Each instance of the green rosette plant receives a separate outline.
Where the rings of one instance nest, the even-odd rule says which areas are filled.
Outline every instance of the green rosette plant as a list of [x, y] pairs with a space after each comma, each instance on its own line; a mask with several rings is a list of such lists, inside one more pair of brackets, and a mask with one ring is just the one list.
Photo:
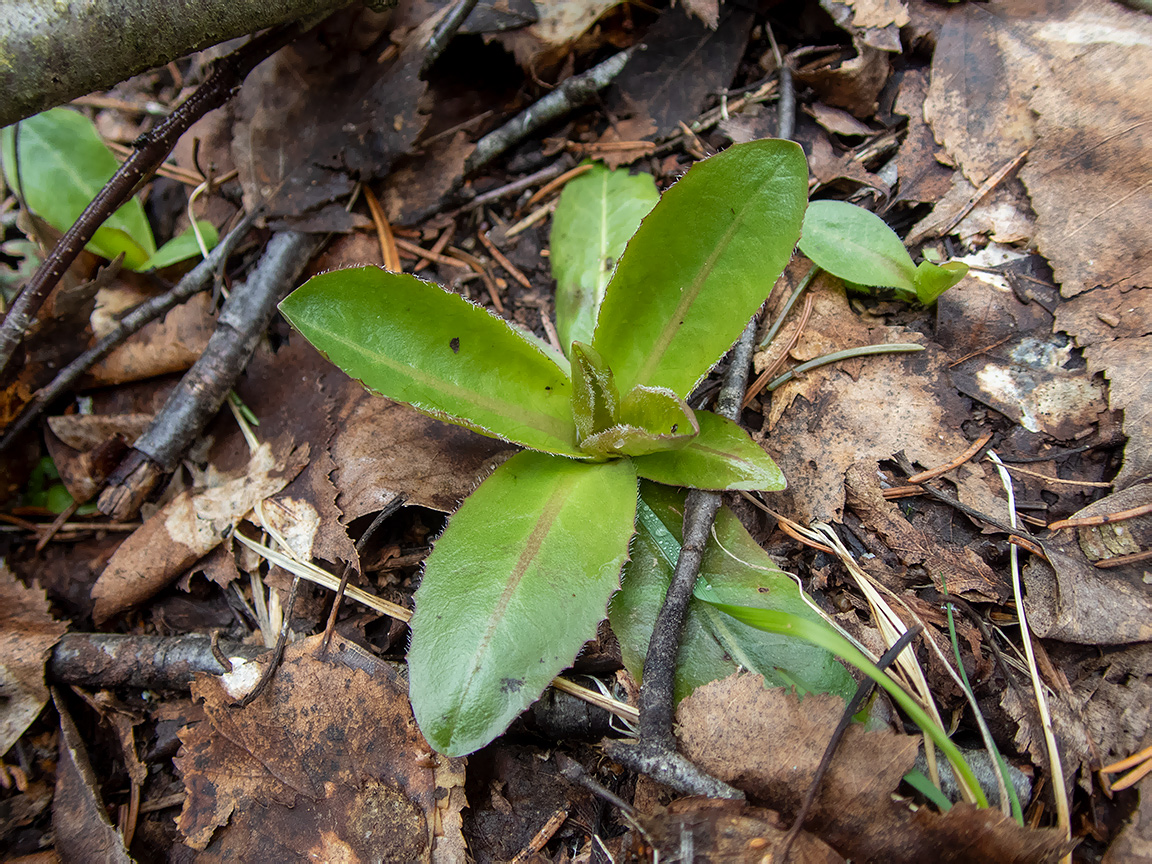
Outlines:
[[412, 707], [421, 730], [434, 748], [448, 755], [464, 755], [492, 741], [567, 666], [604, 618], [636, 529], [638, 478], [669, 485], [718, 490], [780, 490], [786, 484], [777, 466], [737, 424], [686, 404], [688, 395], [732, 344], [772, 288], [796, 246], [806, 206], [807, 166], [801, 149], [792, 142], [767, 140], [738, 145], [693, 166], [644, 219], [620, 258], [603, 293], [590, 343], [574, 340], [567, 360], [495, 316], [434, 284], [369, 266], [316, 275], [280, 304], [284, 317], [331, 360], [371, 389], [440, 419], [527, 447], [497, 468], [457, 510], [429, 556], [416, 599], [408, 661]]
[[962, 262], [952, 261], [939, 264], [926, 260], [916, 265], [898, 236], [879, 216], [859, 206], [836, 200], [812, 201], [805, 215], [799, 249], [818, 266], [852, 285], [892, 288], [900, 299], [929, 306], [943, 293], [958, 283], [968, 273], [968, 266]]

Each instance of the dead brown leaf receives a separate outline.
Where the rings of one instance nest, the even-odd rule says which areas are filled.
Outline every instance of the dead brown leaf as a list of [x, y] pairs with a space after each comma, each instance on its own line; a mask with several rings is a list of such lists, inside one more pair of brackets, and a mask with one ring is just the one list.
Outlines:
[[1070, 537], [1064, 540], [1047, 540], [1044, 545], [1049, 562], [1034, 557], [1024, 568], [1023, 575], [1027, 589], [1025, 605], [1033, 630], [1038, 637], [1082, 644], [1113, 645], [1152, 641], [1152, 587], [1143, 582], [1141, 566], [1112, 569], [1099, 569], [1093, 566], [1079, 546]]
[[1054, 329], [1069, 333], [1080, 347], [1102, 343], [1116, 339], [1137, 338], [1152, 334], [1152, 290], [1131, 288], [1123, 286], [1097, 287], [1057, 306]]
[[656, 126], [656, 137], [664, 137], [678, 130], [680, 122], [690, 123], [696, 118], [710, 96], [729, 87], [745, 49], [753, 19], [751, 13], [729, 2], [723, 6], [717, 29], [708, 29], [681, 8], [667, 8], [650, 28], [646, 37], [647, 50], [634, 54], [609, 89], [607, 103], [614, 114], [630, 116], [635, 124]]
[[[406, 153], [424, 126], [427, 116], [417, 113], [416, 106], [426, 86], [418, 74], [427, 40], [443, 12], [437, 13], [407, 34], [398, 54], [389, 60], [383, 53], [390, 43], [380, 38], [387, 28], [387, 17], [359, 6], [331, 16], [311, 34], [280, 51], [249, 75], [237, 99], [237, 122], [234, 128], [233, 150], [248, 210], [264, 204], [269, 218], [305, 217], [351, 192], [357, 180], [368, 181], [385, 175], [396, 158]], [[344, 230], [354, 225], [349, 215]]]
[[198, 492], [184, 491], [153, 515], [121, 545], [91, 590], [95, 604], [92, 617], [99, 623], [119, 612], [148, 599], [173, 582], [192, 564], [222, 542], [225, 529], [234, 528], [256, 504], [281, 490], [308, 462], [308, 447], [285, 448], [276, 454], [268, 443], [262, 443], [253, 453], [246, 471], [239, 476], [221, 477], [209, 470], [209, 488]]
[[[914, 811], [891, 794], [914, 762], [920, 739], [884, 731], [866, 732], [855, 724], [849, 727], [821, 784], [805, 827], [846, 857], [861, 861], [918, 862], [1056, 861], [1067, 846], [1055, 830], [1028, 831], [996, 811], [960, 804], [943, 814], [924, 808]], [[745, 791], [755, 801], [780, 812], [787, 818], [798, 810], [844, 706], [840, 698], [812, 694], [801, 699], [783, 689], [765, 690], [762, 677], [746, 675], [704, 685], [683, 701], [678, 710], [679, 738], [684, 754], [707, 772]]]
[[100, 784], [93, 771], [84, 743], [61, 697], [54, 693], [54, 701], [60, 717], [60, 731], [58, 772], [53, 809], [53, 828], [57, 853], [65, 861], [84, 861], [96, 864], [131, 864], [132, 860], [125, 849], [122, 836], [110, 822], [100, 792]]
[[338, 503], [345, 525], [363, 515], [379, 511], [398, 495], [403, 495], [407, 502], [452, 513], [484, 476], [513, 451], [508, 444], [430, 418], [405, 405], [366, 392], [356, 382], [346, 381], [335, 418], [336, 431], [329, 448], [336, 467], [332, 479], [339, 493]]
[[[396, 669], [337, 636], [327, 656], [317, 657], [320, 635], [291, 645], [267, 692], [244, 709], [231, 706], [254, 682], [260, 663], [246, 664], [220, 679], [201, 675], [192, 687], [195, 698], [203, 700], [208, 722], [182, 730], [183, 749], [176, 762], [189, 794], [178, 824], [190, 847], [204, 851], [199, 860], [339, 860], [351, 863], [378, 860], [429, 861], [436, 831], [437, 795], [433, 755], [417, 729], [408, 703], [406, 683]], [[462, 761], [454, 766], [453, 777], [459, 774]]]
[[[890, 75], [891, 51], [899, 51], [898, 33], [893, 48], [887, 38], [881, 39], [885, 47], [878, 47], [870, 43], [870, 34], [882, 34], [886, 31], [858, 31], [852, 35], [855, 56], [838, 56], [833, 59], [803, 66], [795, 71], [796, 80], [812, 87], [825, 104], [847, 110], [860, 119], [870, 118], [877, 110], [877, 100]], [[853, 29], [844, 22], [837, 22], [849, 29]]]
[[52, 432], [66, 445], [73, 449], [84, 452], [92, 450], [114, 435], [121, 434], [130, 445], [147, 429], [153, 418], [153, 414], [135, 413], [133, 414], [74, 414], [49, 417], [47, 423]]
[[[696, 798], [683, 798], [638, 819], [645, 833], [634, 838], [634, 845], [645, 846], [643, 860], [679, 860], [686, 842], [700, 860], [729, 862], [733, 864], [757, 864], [773, 860], [773, 853], [782, 842], [790, 827], [773, 811], [736, 801]], [[836, 864], [845, 860], [810, 832], [800, 832], [792, 846], [790, 860], [815, 864]]]
[[944, 16], [933, 64], [932, 84], [924, 111], [939, 140], [972, 184], [978, 185], [1025, 148], [1032, 148], [1021, 174], [1037, 216], [1037, 242], [1041, 253], [1049, 260], [1065, 296], [1070, 297], [1099, 284], [1148, 285], [1152, 268], [1143, 254], [1146, 226], [1152, 219], [1152, 196], [1143, 193], [1152, 179], [1152, 94], [1144, 84], [1151, 57], [1152, 22], [1143, 14], [1111, 3], [1049, 1], [1026, 7], [1005, 2], [951, 7]]
[[[167, 315], [151, 322], [89, 369], [85, 383], [95, 386], [113, 385], [187, 370], [202, 354], [216, 326], [215, 311], [211, 292], [203, 292], [171, 310]], [[126, 288], [115, 293], [103, 291], [98, 311], [111, 318], [145, 300], [149, 296]], [[116, 326], [115, 320], [108, 320], [103, 327], [94, 327], [95, 338], [99, 339]]]
[[941, 152], [924, 118], [923, 107], [928, 88], [928, 75], [924, 70], [910, 69], [903, 74], [894, 112], [908, 117], [908, 129], [896, 156], [899, 183], [896, 201], [935, 202], [949, 190], [954, 169], [941, 163], [936, 154]]
[[847, 469], [845, 486], [848, 504], [870, 530], [878, 535], [904, 566], [923, 565], [938, 590], [961, 595], [974, 602], [1004, 602], [1011, 593], [1010, 588], [971, 548], [952, 545], [937, 537], [928, 537], [910, 522], [895, 504], [883, 498], [874, 463], [861, 462]]
[[52, 647], [68, 627], [52, 617], [44, 591], [38, 587], [26, 587], [17, 580], [5, 563], [0, 562], [0, 692], [3, 696], [0, 706], [0, 754], [6, 754], [40, 713], [48, 699], [49, 693], [44, 681], [44, 667]]
[[[817, 369], [775, 390], [759, 441], [780, 466], [789, 482], [788, 489], [774, 497], [788, 514], [802, 521], [839, 521], [844, 501], [844, 471], [861, 459], [886, 460], [902, 449], [911, 460], [928, 468], [946, 463], [969, 445], [957, 428], [968, 413], [948, 379], [946, 356], [930, 344], [923, 353], [872, 357]], [[876, 343], [921, 341], [922, 336], [902, 327], [884, 327], [878, 320], [859, 317], [848, 304], [842, 289], [822, 277], [813, 284], [813, 311], [803, 336], [791, 356], [800, 361], [845, 348]], [[787, 324], [776, 341], [782, 344], [788, 340]]]
[[1087, 347], [1084, 352], [1090, 371], [1103, 371], [1109, 382], [1108, 402], [1111, 409], [1124, 411], [1123, 431], [1128, 438], [1121, 468], [1114, 481], [1115, 488], [1124, 489], [1152, 475], [1152, 335], [1138, 338], [1122, 339]]
[[559, 64], [567, 55], [573, 43], [603, 15], [617, 4], [618, 0], [543, 0], [534, 3], [539, 19], [528, 27], [497, 34], [494, 38], [513, 54], [522, 67], [539, 71]]
[[424, 152], [402, 160], [385, 178], [381, 199], [390, 222], [399, 225], [411, 225], [434, 214], [442, 207], [445, 199], [460, 183], [463, 177], [465, 163], [475, 148], [467, 133], [462, 131], [449, 138], [437, 142]]

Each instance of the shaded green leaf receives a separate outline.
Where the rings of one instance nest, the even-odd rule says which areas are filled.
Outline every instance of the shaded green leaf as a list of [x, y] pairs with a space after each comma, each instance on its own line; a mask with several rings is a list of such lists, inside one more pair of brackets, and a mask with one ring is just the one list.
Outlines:
[[412, 707], [421, 730], [433, 748], [452, 756], [467, 754], [493, 740], [572, 661], [586, 640], [594, 637], [627, 556], [636, 506], [636, 478], [627, 460], [590, 464], [523, 451], [499, 467], [463, 504], [428, 557], [423, 580], [416, 594], [408, 661]]
[[868, 210], [842, 201], [822, 200], [809, 203], [804, 219], [802, 235], [798, 245], [801, 252], [821, 268], [846, 281], [874, 287], [889, 287], [915, 292], [916, 267], [902, 242], [880, 217]]
[[739, 144], [693, 166], [681, 180], [667, 190], [629, 243], [605, 292], [593, 343], [613, 370], [621, 393], [638, 384], [667, 388], [684, 398], [731, 345], [768, 294], [791, 255], [799, 233], [807, 196], [807, 167], [801, 147], [789, 141], [767, 140]]
[[[192, 228], [188, 227], [181, 233], [164, 244], [140, 269], [146, 270], [163, 268], [188, 259], [201, 257], [202, 253]], [[214, 226], [206, 220], [196, 220], [206, 246], [210, 251], [218, 242], [218, 234]]]
[[[795, 639], [766, 633], [734, 620], [694, 597], [690, 602], [679, 654], [675, 691], [677, 701], [703, 684], [726, 677], [741, 668], [761, 673], [769, 686], [795, 685], [810, 692], [829, 692], [848, 699], [856, 685], [845, 668], [828, 652]], [[630, 559], [625, 568], [622, 589], [613, 597], [609, 612], [612, 627], [620, 641], [625, 667], [639, 681], [648, 643], [678, 555], [682, 531], [684, 492], [644, 482]], [[702, 563], [700, 579], [728, 602], [788, 612], [814, 622], [818, 617], [804, 602], [794, 581], [776, 567], [729, 509], [721, 508]]]
[[405, 274], [390, 273], [374, 266], [333, 271], [314, 277], [282, 301], [279, 308], [292, 325], [345, 372], [388, 398], [406, 402], [435, 417], [535, 449], [580, 457], [570, 405], [571, 381], [552, 359], [499, 318], [436, 285]]
[[572, 411], [578, 439], [582, 442], [618, 423], [619, 397], [612, 372], [592, 347], [576, 340], [571, 346], [571, 363], [573, 384], [572, 397]]
[[917, 297], [920, 303], [927, 306], [935, 302], [937, 298], [950, 288], [957, 284], [968, 272], [968, 265], [962, 262], [953, 261], [938, 265], [928, 261], [922, 261], [916, 270], [915, 278]]
[[[70, 227], [118, 168], [119, 163], [101, 140], [94, 126], [84, 115], [66, 108], [55, 108], [20, 122], [18, 135], [14, 125], [0, 131], [0, 148], [6, 181], [11, 188], [20, 190], [28, 208], [61, 233]], [[117, 210], [96, 233], [86, 247], [89, 251], [110, 259], [124, 252], [124, 267], [141, 270], [155, 250], [155, 242], [140, 201], [133, 197]], [[19, 161], [15, 157], [18, 139]]]
[[747, 490], [778, 491], [786, 488], [786, 480], [776, 463], [749, 436], [747, 432], [735, 423], [708, 411], [696, 411], [700, 432], [681, 449], [638, 456], [634, 460], [638, 476], [669, 485], [718, 490]]
[[565, 187], [553, 216], [550, 244], [550, 258], [553, 277], [557, 280], [556, 299], [556, 322], [558, 335], [566, 351], [573, 341], [591, 343], [597, 312], [615, 265], [641, 221], [658, 201], [659, 195], [652, 177], [647, 174], [630, 175], [625, 171], [611, 171], [597, 164], [587, 173], [569, 182]]

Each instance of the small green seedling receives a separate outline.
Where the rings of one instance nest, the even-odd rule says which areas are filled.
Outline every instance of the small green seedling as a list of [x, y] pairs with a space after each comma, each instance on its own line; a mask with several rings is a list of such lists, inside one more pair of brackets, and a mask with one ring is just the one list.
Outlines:
[[[408, 658], [411, 702], [419, 725], [432, 747], [451, 756], [469, 753], [493, 740], [570, 663], [604, 617], [636, 531], [637, 478], [669, 485], [719, 490], [779, 490], [786, 484], [778, 468], [737, 424], [684, 402], [695, 386], [728, 349], [767, 295], [793, 252], [806, 206], [807, 168], [802, 151], [792, 142], [769, 140], [739, 145], [697, 164], [663, 196], [632, 237], [605, 287], [590, 342], [575, 340], [567, 359], [455, 294], [411, 276], [365, 266], [314, 276], [279, 307], [290, 322], [337, 365], [372, 389], [438, 418], [528, 447], [498, 467], [461, 506], [430, 553], [418, 591]], [[564, 332], [582, 332], [574, 314]]]
[[[10, 188], [18, 192], [29, 210], [60, 232], [69, 229], [120, 165], [101, 140], [93, 124], [79, 112], [65, 108], [55, 108], [0, 130], [0, 149], [5, 179]], [[190, 228], [171, 240], [158, 250], [143, 208], [138, 199], [132, 198], [118, 209], [96, 232], [85, 249], [110, 260], [124, 253], [124, 265], [128, 270], [141, 271], [164, 267], [201, 254], [198, 243]], [[208, 221], [197, 221], [208, 248], [215, 245], [218, 239], [216, 229]]]
[[892, 288], [903, 299], [929, 305], [966, 275], [969, 267], [961, 262], [949, 262], [939, 265], [926, 260], [917, 266], [898, 237], [879, 216], [863, 208], [842, 201], [823, 200], [811, 202], [805, 216], [799, 250], [819, 267], [848, 282], [863, 286]]

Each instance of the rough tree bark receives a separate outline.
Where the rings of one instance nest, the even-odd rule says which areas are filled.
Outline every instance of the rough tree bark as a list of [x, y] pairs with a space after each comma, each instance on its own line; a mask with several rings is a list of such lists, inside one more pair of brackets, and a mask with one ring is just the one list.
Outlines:
[[346, 0], [70, 0], [3, 0], [0, 4], [0, 127], [95, 90], [105, 89], [136, 74], [217, 43], [289, 21], [321, 16], [350, 2]]

